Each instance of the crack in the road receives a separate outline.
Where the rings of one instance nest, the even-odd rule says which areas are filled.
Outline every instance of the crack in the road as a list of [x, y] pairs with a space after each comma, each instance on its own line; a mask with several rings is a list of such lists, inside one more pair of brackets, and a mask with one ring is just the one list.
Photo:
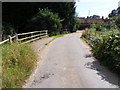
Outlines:
[[55, 74], [52, 73], [45, 73], [47, 74], [43, 74], [38, 80], [38, 78], [33, 80], [33, 84], [32, 82], [31, 87], [39, 83], [41, 83], [45, 80], [49, 78]]

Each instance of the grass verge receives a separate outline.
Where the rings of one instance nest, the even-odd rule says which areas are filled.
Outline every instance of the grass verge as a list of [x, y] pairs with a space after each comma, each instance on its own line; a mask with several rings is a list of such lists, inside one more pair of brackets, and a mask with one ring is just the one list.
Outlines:
[[35, 53], [31, 47], [30, 45], [26, 44], [15, 44], [16, 43], [9, 45], [10, 44], [6, 44], [2, 46], [2, 71], [3, 69], [2, 76], [2, 88], [21, 88], [22, 86], [23, 85], [24, 85], [26, 78], [27, 80], [30, 74], [31, 74], [37, 60], [37, 57]]
[[52, 37], [56, 38], [64, 36], [64, 34], [60, 34], [62, 35], [51, 36]]

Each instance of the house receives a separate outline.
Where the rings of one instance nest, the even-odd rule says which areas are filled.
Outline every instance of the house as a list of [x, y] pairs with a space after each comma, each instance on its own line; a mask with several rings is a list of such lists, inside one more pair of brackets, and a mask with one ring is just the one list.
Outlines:
[[91, 18], [88, 18], [84, 19], [80, 19], [80, 23], [83, 24], [94, 24], [102, 22], [104, 22], [104, 20], [103, 19]]

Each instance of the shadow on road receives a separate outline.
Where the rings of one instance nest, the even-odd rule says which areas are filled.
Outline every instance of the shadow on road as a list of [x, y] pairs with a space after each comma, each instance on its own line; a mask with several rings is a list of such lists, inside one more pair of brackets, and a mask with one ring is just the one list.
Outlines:
[[[110, 70], [105, 67], [100, 65], [99, 61], [96, 60], [96, 61], [89, 62], [86, 64], [85, 65], [87, 68], [97, 71], [97, 73], [100, 77], [101, 75], [101, 80], [104, 80], [114, 85], [116, 85], [120, 87], [120, 78], [116, 75], [110, 71]], [[86, 55], [85, 59], [86, 58], [90, 58], [93, 56], [89, 55]]]

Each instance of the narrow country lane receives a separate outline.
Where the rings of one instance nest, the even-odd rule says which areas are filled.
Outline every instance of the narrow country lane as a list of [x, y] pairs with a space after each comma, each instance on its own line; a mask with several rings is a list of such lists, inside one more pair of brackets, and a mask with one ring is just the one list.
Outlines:
[[38, 65], [36, 70], [35, 71], [35, 72], [30, 78], [27, 83], [24, 87], [27, 88], [114, 88], [118, 87], [120, 83], [119, 82], [120, 79], [115, 75], [109, 71], [106, 67], [101, 66], [97, 60], [91, 55], [90, 48], [84, 41], [80, 39], [81, 32], [77, 32], [79, 33], [75, 33], [67, 35], [64, 36], [56, 39], [49, 44], [43, 51], [41, 55], [43, 57], [41, 57], [42, 59]]

